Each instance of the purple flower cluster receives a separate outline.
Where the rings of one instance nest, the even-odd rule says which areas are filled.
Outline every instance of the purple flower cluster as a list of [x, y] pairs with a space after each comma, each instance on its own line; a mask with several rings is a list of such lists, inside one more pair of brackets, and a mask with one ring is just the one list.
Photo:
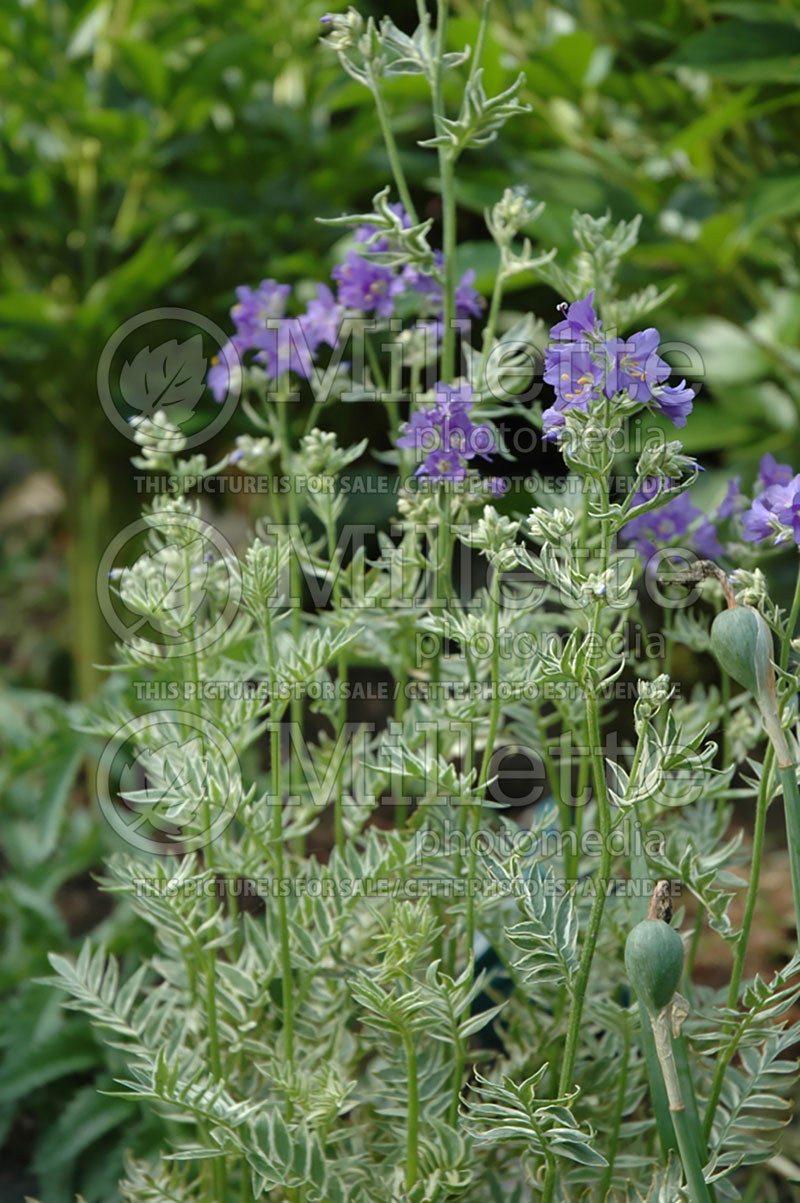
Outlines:
[[[723, 553], [714, 522], [692, 503], [687, 492], [668, 500], [663, 506], [632, 519], [621, 530], [621, 537], [631, 543], [646, 560], [656, 553], [656, 548], [679, 540], [704, 558], [715, 559]], [[646, 480], [643, 486], [633, 497], [632, 506], [637, 506], [652, 500], [661, 487], [670, 483], [653, 478]], [[738, 488], [738, 480], [732, 481], [725, 498], [716, 513], [717, 520], [730, 516]]]
[[318, 285], [317, 297], [311, 300], [302, 314], [293, 318], [286, 318], [286, 306], [291, 290], [290, 285], [281, 285], [270, 279], [262, 281], [256, 290], [244, 285], [236, 289], [237, 301], [231, 311], [235, 333], [214, 360], [208, 374], [208, 384], [217, 402], [223, 401], [228, 391], [233, 371], [238, 369], [245, 354], [254, 352], [254, 361], [262, 366], [268, 377], [273, 380], [289, 370], [307, 379], [311, 374], [316, 354], [322, 345], [333, 347], [337, 340], [343, 309], [325, 284]]
[[[439, 382], [435, 387], [435, 401], [433, 405], [414, 412], [398, 440], [398, 446], [426, 454], [415, 474], [437, 480], [461, 480], [466, 476], [467, 464], [477, 456], [487, 461], [495, 448], [495, 439], [491, 428], [485, 424], [474, 424], [470, 417], [472, 402], [472, 387], [466, 383], [456, 388]], [[489, 488], [496, 494], [504, 491], [505, 483], [493, 478]]]
[[564, 424], [565, 411], [577, 409], [587, 414], [590, 405], [604, 396], [610, 398], [624, 391], [636, 402], [651, 406], [678, 427], [685, 426], [695, 395], [683, 379], [676, 387], [665, 384], [671, 369], [657, 353], [660, 337], [656, 328], [649, 328], [624, 339], [614, 338], [603, 341], [602, 328], [594, 308], [594, 289], [587, 296], [569, 305], [561, 306], [564, 317], [549, 330], [554, 343], [545, 352], [545, 381], [553, 386], [557, 399], [544, 413], [544, 438], [555, 438]]
[[[433, 275], [424, 273], [409, 265], [399, 269], [382, 266], [352, 250], [346, 256], [344, 263], [334, 268], [332, 276], [338, 285], [337, 298], [339, 303], [351, 309], [367, 313], [374, 312], [383, 317], [390, 317], [394, 313], [396, 297], [406, 292], [415, 293], [429, 314], [437, 318], [441, 317], [443, 305], [443, 289]], [[462, 318], [482, 316], [483, 299], [474, 287], [475, 271], [466, 271], [457, 283], [455, 294], [456, 316]], [[368, 252], [380, 253], [389, 250], [389, 238], [376, 236], [378, 231], [372, 224], [355, 228], [354, 239], [367, 247]], [[401, 203], [388, 206], [400, 220], [403, 228], [408, 228], [412, 222]], [[445, 264], [442, 251], [434, 251], [435, 268], [441, 270]]]
[[777, 526], [788, 527], [795, 543], [800, 544], [800, 474], [793, 475], [791, 466], [777, 463], [772, 455], [767, 454], [761, 460], [757, 485], [760, 489], [751, 506], [742, 516], [743, 536], [747, 541], [759, 543], [775, 535], [777, 544], [786, 538], [784, 533], [778, 531]]
[[[309, 379], [320, 346], [335, 347], [346, 309], [387, 318], [394, 314], [396, 297], [407, 293], [413, 295], [423, 316], [430, 317], [433, 330], [440, 338], [443, 291], [435, 277], [408, 266], [399, 269], [382, 265], [352, 249], [332, 273], [336, 296], [328, 285], [319, 283], [317, 295], [297, 318], [285, 316], [291, 288], [270, 279], [262, 281], [256, 289], [244, 285], [236, 289], [237, 302], [230, 312], [236, 331], [214, 359], [207, 375], [208, 385], [218, 403], [224, 400], [246, 354], [250, 354], [272, 380], [288, 371]], [[481, 317], [484, 301], [474, 287], [475, 271], [464, 272], [454, 292], [457, 318]], [[376, 227], [364, 224], [354, 230], [355, 241], [374, 253], [389, 250], [389, 238], [378, 235]], [[406, 228], [412, 224], [402, 205], [393, 205], [392, 209]], [[443, 268], [443, 255], [435, 251], [436, 268]]]

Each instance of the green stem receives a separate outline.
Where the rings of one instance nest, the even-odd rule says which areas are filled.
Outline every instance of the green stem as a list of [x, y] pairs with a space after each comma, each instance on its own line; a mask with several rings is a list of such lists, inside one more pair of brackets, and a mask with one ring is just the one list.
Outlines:
[[481, 357], [475, 379], [474, 388], [476, 393], [480, 392], [484, 381], [485, 373], [494, 340], [504, 287], [504, 278], [499, 266], [496, 276], [486, 324], [484, 331]]
[[[649, 1014], [643, 1004], [639, 1001], [638, 1006], [641, 1028], [641, 1040], [660, 1145], [665, 1159], [670, 1150], [677, 1150], [677, 1143], [665, 1085]], [[644, 886], [649, 879], [649, 872], [646, 856], [643, 850], [631, 854], [630, 879], [640, 887], [633, 895], [632, 918], [635, 924], [647, 918], [648, 900]], [[630, 778], [630, 787], [634, 788], [643, 742], [638, 741]], [[632, 821], [629, 825], [629, 839], [633, 842]]]
[[[223, 1077], [216, 994], [216, 952], [213, 947], [207, 950], [198, 948], [205, 988], [205, 1001], [208, 1031], [209, 1063], [212, 1074], [219, 1082]], [[185, 662], [185, 676], [189, 678], [193, 686], [189, 707], [201, 724], [203, 719], [199, 685], [201, 677], [199, 656], [195, 641], [195, 624], [193, 619], [188, 632], [192, 652]], [[224, 1199], [227, 1192], [227, 1164], [225, 1158], [218, 1158], [211, 1161], [210, 1173], [215, 1193]], [[201, 804], [203, 828], [206, 832], [211, 832], [211, 805], [208, 793], [204, 792]], [[204, 849], [205, 865], [213, 879], [215, 863], [214, 842], [210, 838]], [[208, 919], [212, 922], [216, 911], [216, 900], [212, 892], [208, 899]], [[191, 562], [187, 552], [185, 568], [187, 579], [191, 579]]]
[[[751, 872], [741, 930], [738, 938], [727, 998], [727, 1008], [732, 1011], [736, 1006], [750, 934], [758, 897], [761, 864], [763, 857], [767, 812], [772, 791], [772, 773], [775, 751], [771, 743], [765, 754], [757, 801], [751, 860]], [[800, 893], [800, 800], [798, 793], [795, 766], [779, 766], [778, 772], [784, 791], [784, 805], [797, 928], [800, 933], [800, 914], [797, 907]], [[732, 1041], [725, 1054], [718, 1057], [704, 1117], [703, 1132], [706, 1142], [710, 1134], [727, 1067], [736, 1051], [736, 1042]], [[780, 666], [783, 671], [787, 669], [791, 647], [791, 641], [800, 613], [800, 573], [798, 577], [788, 622], [781, 641]]]
[[397, 148], [388, 113], [381, 89], [380, 80], [375, 71], [373, 66], [370, 71], [371, 87], [386, 151], [399, 197], [413, 225], [418, 225], [418, 219], [415, 207], [412, 200]]
[[624, 1110], [628, 1076], [628, 1064], [630, 1052], [630, 1023], [627, 1013], [624, 1017], [623, 1050], [622, 1048], [617, 1098], [612, 1123], [612, 1130], [609, 1143], [606, 1167], [599, 1186], [598, 1197], [601, 1202], [607, 1199], [611, 1185], [619, 1140], [622, 1117]]
[[483, 0], [483, 4], [476, 42], [470, 66], [469, 81], [472, 82], [480, 65], [488, 24], [489, 11], [491, 6], [491, 0]]
[[500, 620], [499, 571], [494, 571], [490, 579], [488, 593], [491, 603], [491, 633], [492, 643], [490, 685], [491, 695], [488, 730], [475, 793], [478, 801], [471, 809], [472, 813], [467, 878], [466, 959], [468, 963], [472, 954], [475, 929], [475, 898], [478, 838], [480, 826], [482, 796], [487, 784], [493, 749], [501, 711], [501, 702], [499, 685], [500, 669], [499, 624]]
[[652, 1018], [657, 1051], [667, 1089], [669, 1104], [677, 1138], [679, 1152], [692, 1203], [711, 1203], [708, 1187], [704, 1178], [700, 1155], [698, 1149], [704, 1147], [705, 1142], [693, 1125], [691, 1114], [687, 1112], [681, 1089], [681, 1083], [675, 1060], [673, 1045], [671, 1005]]
[[[766, 750], [757, 800], [751, 863], [751, 872], [741, 930], [737, 941], [727, 999], [727, 1006], [730, 1011], [735, 1008], [742, 976], [749, 937], [758, 897], [761, 864], [763, 853], [767, 813], [772, 787], [772, 773], [774, 754], [771, 744]], [[735, 1042], [725, 1052], [718, 1055], [703, 1122], [703, 1139], [707, 1143], [711, 1130], [727, 1067], [735, 1051]]]
[[700, 937], [702, 932], [703, 918], [703, 905], [698, 903], [697, 910], [695, 916], [692, 934], [689, 944], [684, 972], [684, 979], [687, 984], [693, 980], [694, 968]]
[[[500, 607], [499, 583], [500, 575], [499, 570], [492, 573], [489, 583], [488, 592], [491, 604], [492, 645], [490, 681], [491, 697], [487, 735], [475, 792], [478, 802], [469, 808], [469, 817], [464, 811], [465, 821], [468, 817], [469, 842], [467, 866], [467, 889], [465, 939], [465, 963], [469, 964], [473, 955], [475, 931], [475, 896], [477, 876], [477, 853], [480, 829], [482, 798], [488, 780], [493, 748], [501, 712], [501, 701], [499, 685], [500, 671], [500, 643], [499, 639]], [[451, 1111], [457, 1118], [458, 1098], [460, 1094], [465, 1060], [463, 1048], [459, 1045], [453, 1076]], [[473, 755], [472, 738], [470, 734], [469, 761], [471, 766]]]
[[[280, 712], [270, 712], [272, 819], [271, 839], [275, 860], [275, 874], [278, 887], [277, 896], [280, 937], [280, 951], [285, 1052], [287, 1062], [291, 1067], [294, 1057], [294, 1034], [293, 989], [287, 904], [282, 887], [285, 871], [285, 858], [283, 832], [281, 766]], [[274, 701], [277, 697], [277, 662], [271, 613], [268, 604], [265, 608], [265, 632], [269, 662], [270, 696]], [[287, 1099], [287, 1117], [291, 1118], [291, 1102]]]
[[[438, 153], [442, 211], [444, 274], [442, 322], [443, 330], [441, 351], [440, 380], [449, 384], [455, 376], [455, 271], [456, 217], [454, 183], [454, 164], [450, 148], [444, 145], [438, 148]], [[429, 79], [432, 95], [435, 132], [441, 134], [440, 120], [444, 115], [443, 86], [443, 62], [448, 14], [447, 0], [437, 0], [437, 21], [435, 47], [431, 47], [430, 20], [424, 0], [416, 0], [426, 60], [432, 65]]]
[[800, 571], [796, 583], [794, 595], [786, 628], [781, 642], [780, 669], [786, 672], [791, 648], [791, 642], [800, 614]]
[[451, 1100], [448, 1122], [452, 1128], [456, 1128], [458, 1123], [459, 1105], [465, 1061], [465, 1051], [462, 1039], [458, 1039], [457, 1043], [456, 1058], [453, 1077]]
[[439, 155], [442, 204], [444, 272], [442, 321], [443, 327], [440, 374], [442, 382], [449, 383], [454, 379], [456, 366], [455, 293], [456, 218], [453, 163], [449, 148], [441, 147]]
[[667, 1160], [670, 1150], [678, 1151], [678, 1146], [669, 1105], [665, 1083], [657, 1053], [654, 1035], [649, 1014], [643, 1004], [639, 1001], [638, 1005], [641, 1027], [641, 1040], [645, 1061], [658, 1134], [663, 1157]]
[[784, 810], [791, 877], [795, 908], [796, 932], [800, 937], [800, 793], [797, 782], [796, 767], [793, 763], [778, 765], [778, 774], [783, 790]]
[[99, 679], [95, 664], [106, 662], [104, 650], [107, 639], [99, 613], [97, 598], [97, 566], [101, 556], [106, 524], [104, 520], [110, 508], [109, 479], [102, 469], [97, 449], [100, 434], [88, 429], [80, 439], [76, 435], [77, 454], [71, 500], [73, 508], [72, 539], [70, 546], [70, 628], [72, 633], [71, 646], [75, 695], [82, 700], [88, 700], [96, 691]]
[[[673, 1036], [672, 1047], [679, 1083], [681, 1096], [686, 1110], [686, 1117], [695, 1142], [696, 1152], [701, 1164], [705, 1164], [708, 1154], [707, 1146], [703, 1138], [701, 1122], [694, 1085], [689, 1064], [686, 1040], [680, 1031], [677, 1036]], [[713, 1187], [709, 1187], [709, 1192], [713, 1194]]]
[[[338, 619], [341, 612], [341, 591], [339, 558], [337, 554], [335, 520], [333, 509], [335, 494], [331, 492], [326, 523], [326, 529], [329, 565], [334, 574], [332, 596], [334, 614]], [[343, 854], [345, 839], [343, 813], [343, 783], [344, 759], [340, 758], [336, 773], [334, 804], [334, 821], [335, 843], [338, 853]], [[348, 659], [346, 651], [341, 651], [337, 658], [337, 685], [338, 691], [336, 729], [338, 734], [344, 730], [347, 716], [347, 707], [346, 686], [348, 678]]]
[[[602, 753], [597, 696], [592, 692], [586, 692], [587, 726], [594, 788], [597, 802], [602, 851], [599, 872], [595, 881], [595, 894], [574, 985], [572, 1005], [559, 1078], [559, 1095], [565, 1095], [571, 1087], [581, 1027], [583, 1007], [605, 903], [607, 888], [612, 866], [612, 855], [610, 843], [611, 815]], [[554, 1165], [548, 1168], [543, 1189], [543, 1203], [552, 1203], [557, 1179], [557, 1169]]]
[[679, 1152], [686, 1177], [692, 1203], [712, 1203], [709, 1191], [698, 1156], [694, 1134], [685, 1109], [672, 1109], [673, 1120], [679, 1148]]
[[583, 1006], [605, 902], [607, 887], [612, 865], [612, 854], [609, 837], [611, 830], [611, 815], [601, 745], [597, 696], [590, 692], [586, 696], [587, 721], [593, 781], [598, 810], [598, 818], [602, 845], [601, 860], [595, 894], [574, 988], [574, 997], [561, 1068], [559, 1094], [565, 1095], [571, 1087], [580, 1032]]
[[406, 1055], [408, 1083], [407, 1092], [407, 1151], [405, 1180], [406, 1190], [410, 1191], [417, 1181], [418, 1171], [418, 1136], [419, 1108], [416, 1051], [414, 1045], [413, 1033], [406, 1033], [404, 1037]]
[[[299, 559], [294, 547], [294, 539], [299, 538], [300, 526], [298, 498], [294, 486], [291, 456], [291, 433], [289, 417], [289, 400], [278, 397], [276, 403], [279, 417], [281, 448], [281, 467], [289, 478], [290, 486], [287, 495], [287, 506], [291, 533], [289, 565], [290, 581], [290, 626], [293, 643], [295, 647], [300, 643], [302, 628], [302, 574]], [[294, 731], [299, 733], [302, 726], [302, 699], [298, 696], [296, 691], [292, 691], [290, 703], [290, 720]], [[304, 838], [300, 839], [299, 853], [303, 852]]]
[[[722, 765], [723, 769], [730, 764], [732, 758], [728, 725], [728, 717], [730, 712], [731, 690], [731, 679], [728, 673], [722, 670], [721, 675], [721, 697], [723, 732], [722, 755]], [[724, 796], [721, 796], [718, 806], [718, 813], [725, 804]]]
[[388, 392], [385, 377], [380, 365], [376, 349], [369, 338], [367, 336], [364, 341], [366, 350], [367, 359], [374, 378], [374, 381], [384, 396]]

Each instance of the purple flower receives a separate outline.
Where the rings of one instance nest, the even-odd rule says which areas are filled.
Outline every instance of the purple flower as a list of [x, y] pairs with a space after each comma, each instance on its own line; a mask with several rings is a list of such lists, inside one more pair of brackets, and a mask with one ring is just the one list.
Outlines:
[[656, 410], [671, 421], [676, 428], [681, 428], [686, 425], [687, 419], [692, 410], [695, 394], [693, 390], [687, 386], [683, 379], [679, 385], [673, 386], [658, 384], [653, 387], [651, 400]]
[[776, 515], [781, 524], [790, 528], [794, 542], [800, 544], [800, 473], [792, 478], [788, 484], [782, 487], [783, 491], [776, 503], [775, 508]]
[[316, 298], [308, 302], [305, 313], [299, 319], [309, 350], [313, 353], [323, 344], [333, 349], [337, 342], [343, 314], [342, 308], [336, 301], [331, 290], [327, 285], [319, 284]]
[[743, 536], [746, 541], [759, 543], [775, 534], [774, 517], [768, 498], [768, 493], [783, 487], [776, 485], [753, 501], [752, 507], [742, 515]]
[[[682, 539], [705, 558], [713, 559], [723, 553], [713, 523], [691, 501], [686, 492], [669, 500], [661, 507], [632, 519], [621, 530], [621, 537], [632, 543], [636, 550], [647, 560], [655, 553], [658, 546], [672, 543], [677, 539]], [[652, 499], [660, 483], [652, 479], [634, 496], [632, 505], [636, 506]]]
[[494, 434], [487, 424], [474, 424], [469, 415], [472, 404], [472, 389], [467, 383], [457, 388], [441, 383], [435, 386], [435, 404], [414, 412], [397, 441], [398, 446], [425, 453], [425, 458], [416, 470], [416, 474], [439, 479], [463, 480], [468, 462], [477, 456], [488, 460], [495, 447]]
[[593, 306], [594, 288], [586, 297], [578, 300], [567, 306], [566, 301], [558, 306], [562, 313], [566, 311], [563, 320], [551, 327], [550, 335], [553, 339], [575, 341], [586, 335], [594, 336], [600, 332], [600, 326]]
[[370, 262], [350, 250], [344, 262], [333, 269], [332, 276], [338, 283], [338, 302], [348, 308], [367, 312], [374, 311], [384, 317], [390, 317], [394, 312], [394, 297], [405, 291], [405, 282], [390, 269]]
[[793, 471], [790, 465], [778, 463], [770, 453], [766, 453], [761, 459], [758, 476], [758, 482], [762, 491], [774, 485], [787, 485], [793, 477]]
[[558, 407], [559, 403], [543, 411], [543, 439], [548, 440], [554, 439], [565, 425], [564, 410]]
[[599, 399], [603, 381], [603, 367], [590, 356], [589, 343], [564, 343], [549, 347], [545, 350], [545, 381], [553, 386], [556, 392], [556, 402], [543, 413], [544, 438], [553, 438], [564, 424], [564, 412], [571, 409], [579, 409], [586, 414], [590, 402]]
[[217, 404], [221, 404], [235, 385], [241, 382], [241, 365], [239, 349], [235, 340], [229, 340], [220, 350], [219, 355], [213, 357], [207, 376], [207, 383]]
[[[742, 516], [743, 537], [748, 541], [758, 543], [777, 535], [776, 543], [782, 542], [782, 537], [776, 529], [777, 524], [789, 527], [795, 543], [800, 544], [800, 473], [790, 478], [787, 483], [774, 483], [754, 499], [751, 507]], [[774, 459], [771, 465], [767, 465], [767, 473], [781, 470], [784, 466], [775, 464]], [[763, 479], [764, 461], [762, 460], [760, 479]]]
[[268, 377], [275, 378], [290, 370], [306, 378], [311, 374], [314, 351], [324, 339], [320, 327], [324, 310], [329, 311], [334, 301], [329, 289], [321, 288], [319, 298], [309, 306], [310, 314], [301, 319], [285, 317], [285, 309], [292, 288], [270, 279], [263, 281], [254, 289], [246, 285], [236, 289], [237, 302], [230, 311], [236, 332], [208, 371], [208, 383], [217, 401], [223, 400], [237, 372], [241, 372], [241, 357], [248, 352], [255, 352], [254, 358], [264, 369]]
[[480, 293], [472, 286], [476, 276], [474, 269], [469, 269], [461, 277], [456, 286], [455, 293], [455, 305], [457, 317], [465, 318], [470, 316], [480, 318], [483, 312], [484, 300]]
[[313, 367], [312, 350], [309, 345], [301, 318], [283, 318], [278, 321], [275, 328], [262, 330], [254, 337], [251, 349], [256, 350], [254, 358], [263, 368], [269, 379], [276, 379], [289, 371], [306, 378], [311, 375]]
[[493, 496], [498, 497], [502, 496], [508, 491], [509, 485], [508, 480], [502, 477], [494, 477], [488, 478], [487, 483], [488, 490]]
[[625, 390], [636, 401], [645, 404], [651, 399], [653, 387], [661, 384], [669, 375], [669, 366], [656, 353], [661, 339], [658, 332], [654, 327], [630, 336], [627, 340], [611, 339], [603, 344], [610, 363], [605, 388], [606, 396], [611, 397], [617, 392]]
[[434, 479], [455, 481], [463, 479], [466, 475], [466, 466], [460, 453], [454, 449], [441, 448], [441, 449], [431, 453], [417, 470], [415, 475], [422, 475]]
[[247, 286], [241, 286], [236, 289], [237, 303], [230, 311], [236, 330], [236, 341], [242, 350], [253, 347], [255, 338], [267, 328], [268, 321], [282, 318], [285, 314], [286, 304], [292, 288], [288, 285], [279, 285], [272, 278], [261, 282], [255, 290]]
[[579, 408], [586, 413], [590, 401], [599, 399], [603, 378], [603, 368], [590, 356], [588, 343], [566, 343], [547, 348], [545, 352], [545, 365], [544, 380], [554, 387], [561, 409]]

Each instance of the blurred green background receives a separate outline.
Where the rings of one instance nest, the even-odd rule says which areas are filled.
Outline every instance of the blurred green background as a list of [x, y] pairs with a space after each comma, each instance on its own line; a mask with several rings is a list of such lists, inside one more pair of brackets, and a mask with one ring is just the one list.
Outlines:
[[[95, 569], [106, 540], [139, 510], [127, 461], [133, 448], [109, 424], [98, 403], [94, 373], [105, 341], [124, 320], [153, 306], [184, 306], [227, 328], [234, 287], [270, 276], [295, 284], [328, 277], [338, 236], [314, 219], [364, 209], [389, 177], [369, 94], [342, 73], [334, 55], [318, 44], [320, 15], [343, 6], [329, 0], [222, 3], [218, 0], [7, 0], [0, 11], [0, 185], [4, 218], [0, 246], [0, 378], [6, 434], [0, 453], [0, 642], [6, 691], [0, 695], [4, 829], [0, 913], [3, 935], [2, 991], [17, 991], [0, 1024], [0, 1136], [9, 1141], [0, 1198], [38, 1191], [45, 1203], [60, 1203], [80, 1188], [89, 1202], [110, 1198], [124, 1147], [147, 1151], [153, 1122], [95, 1094], [96, 1079], [109, 1082], [114, 1070], [85, 1021], [62, 1012], [51, 992], [32, 983], [49, 948], [71, 948], [82, 932], [102, 921], [111, 945], [134, 960], [141, 933], [129, 916], [81, 911], [83, 893], [75, 887], [101, 859], [103, 840], [80, 804], [81, 747], [61, 700], [89, 695], [110, 652], [95, 600]], [[494, 145], [464, 157], [459, 169], [460, 270], [475, 267], [482, 291], [490, 290], [494, 257], [481, 214], [511, 184], [524, 184], [548, 206], [536, 229], [543, 245], [571, 250], [571, 211], [643, 217], [641, 241], [625, 267], [628, 285], [673, 285], [671, 297], [653, 319], [666, 336], [683, 338], [701, 348], [708, 373], [685, 440], [714, 470], [741, 471], [749, 484], [764, 450], [800, 466], [800, 297], [797, 286], [800, 219], [800, 4], [743, 0], [603, 0], [554, 4], [530, 0], [495, 0], [484, 56], [486, 90], [499, 92], [522, 70], [530, 114], [510, 122]], [[434, 157], [415, 143], [431, 134], [424, 84], [408, 76], [385, 84], [408, 176], [421, 213], [438, 215]], [[449, 35], [454, 48], [475, 41], [480, 0], [454, 0]], [[505, 304], [550, 316], [556, 297], [521, 277]], [[414, 5], [406, 1], [360, 8], [410, 29]]]

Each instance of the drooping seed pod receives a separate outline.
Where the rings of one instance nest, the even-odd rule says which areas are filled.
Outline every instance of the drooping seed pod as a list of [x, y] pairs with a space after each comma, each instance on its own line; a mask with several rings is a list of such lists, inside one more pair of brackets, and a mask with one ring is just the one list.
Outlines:
[[733, 606], [717, 615], [711, 627], [711, 646], [718, 663], [729, 675], [751, 693], [758, 704], [766, 732], [774, 745], [779, 764], [789, 763], [790, 755], [781, 723], [773, 660], [774, 651], [772, 633], [762, 616], [750, 606]]
[[676, 930], [660, 919], [643, 919], [629, 932], [625, 947], [625, 964], [628, 975], [638, 997], [653, 1017], [666, 1007], [675, 993], [682, 973], [684, 958], [683, 942]]
[[772, 663], [773, 647], [771, 633], [763, 617], [752, 607], [738, 605], [720, 612], [714, 620], [711, 630], [711, 644], [713, 652], [720, 665], [729, 675], [757, 698], [773, 676]]

